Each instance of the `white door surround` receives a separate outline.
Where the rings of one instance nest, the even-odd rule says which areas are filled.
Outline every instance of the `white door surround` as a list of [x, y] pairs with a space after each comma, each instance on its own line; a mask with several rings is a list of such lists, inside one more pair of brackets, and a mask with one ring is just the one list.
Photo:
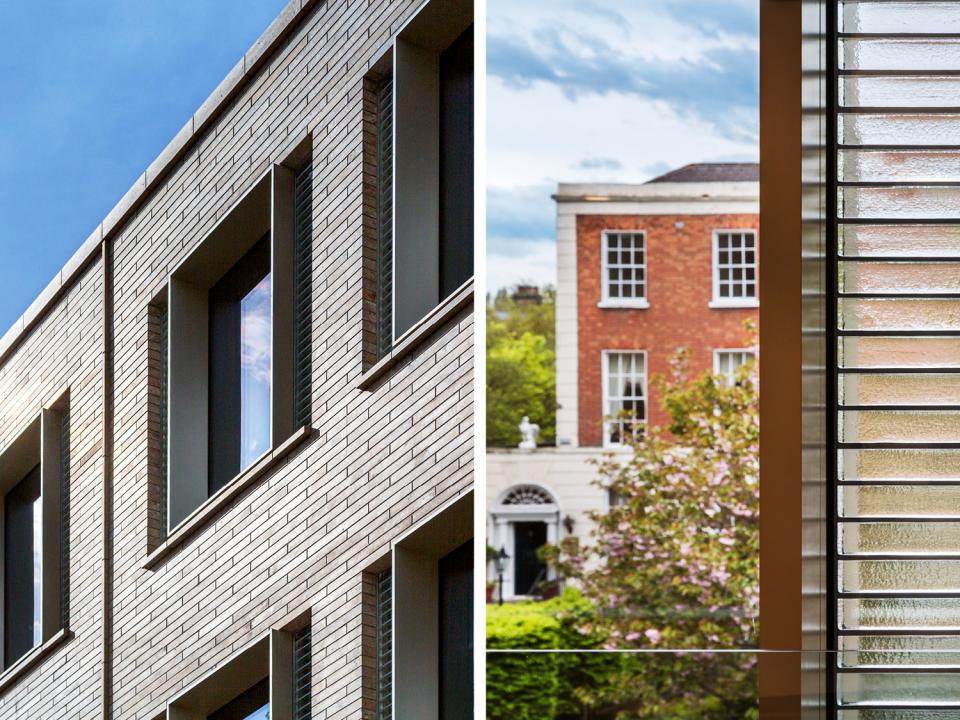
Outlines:
[[[547, 543], [556, 544], [560, 538], [560, 508], [554, 493], [540, 485], [530, 484], [517, 484], [503, 491], [489, 510], [491, 527], [489, 532], [490, 544], [496, 552], [504, 548], [509, 555], [503, 570], [503, 600], [514, 600], [523, 599], [528, 596], [516, 594], [514, 586], [515, 522], [544, 522], [547, 528]], [[548, 566], [547, 579], [555, 579], [555, 573]], [[489, 580], [498, 580], [491, 566]], [[495, 589], [495, 597], [499, 597], [500, 587]]]

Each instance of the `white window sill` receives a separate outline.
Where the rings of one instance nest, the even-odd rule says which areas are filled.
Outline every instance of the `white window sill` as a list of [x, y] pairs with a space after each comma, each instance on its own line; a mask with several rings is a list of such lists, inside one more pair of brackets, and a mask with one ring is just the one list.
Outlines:
[[27, 674], [36, 667], [58, 647], [73, 638], [73, 633], [68, 629], [61, 629], [45, 642], [29, 651], [10, 667], [0, 674], [0, 696], [18, 682]]
[[633, 449], [631, 445], [625, 444], [604, 443], [602, 450], [606, 452], [617, 453], [627, 453], [632, 452]]
[[310, 435], [311, 429], [308, 425], [294, 432], [292, 436], [271, 451], [267, 452], [256, 462], [233, 479], [196, 509], [170, 533], [162, 544], [148, 554], [143, 566], [147, 570], [153, 570], [227, 506], [230, 502], [276, 466]]
[[608, 309], [648, 309], [650, 306], [646, 299], [628, 301], [620, 300], [612, 300], [608, 299], [602, 301], [597, 304], [597, 308]]
[[759, 300], [755, 298], [748, 298], [750, 299], [734, 300], [713, 300], [707, 306], [712, 309], [726, 309], [749, 308], [759, 308]]

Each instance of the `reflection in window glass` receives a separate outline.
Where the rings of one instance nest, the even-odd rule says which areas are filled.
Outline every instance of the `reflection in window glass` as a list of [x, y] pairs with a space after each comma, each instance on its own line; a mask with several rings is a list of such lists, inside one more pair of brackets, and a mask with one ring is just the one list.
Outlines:
[[270, 705], [266, 704], [252, 713], [247, 716], [244, 720], [269, 720], [269, 715]]
[[255, 460], [270, 448], [271, 349], [271, 275], [267, 274], [240, 303], [241, 327], [241, 469], [245, 469]]
[[32, 550], [33, 560], [33, 646], [40, 645], [42, 635], [41, 616], [42, 598], [41, 594], [42, 550], [42, 501], [40, 496], [33, 501], [33, 546]]

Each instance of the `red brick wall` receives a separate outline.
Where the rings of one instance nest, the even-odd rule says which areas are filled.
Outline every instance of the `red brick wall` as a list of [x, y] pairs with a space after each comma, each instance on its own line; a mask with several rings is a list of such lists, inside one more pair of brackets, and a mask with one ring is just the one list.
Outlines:
[[[649, 393], [647, 419], [651, 425], [665, 425], [666, 415], [652, 386], [652, 376], [668, 374], [670, 358], [679, 346], [690, 350], [691, 371], [697, 374], [713, 368], [713, 350], [719, 348], [739, 348], [747, 345], [742, 323], [748, 318], [759, 319], [759, 309], [711, 309], [708, 305], [712, 298], [712, 232], [716, 229], [759, 229], [759, 215], [670, 215], [666, 216], [584, 215], [577, 216], [578, 322], [579, 442], [581, 446], [601, 446], [603, 441], [603, 411], [601, 351], [614, 349], [646, 350]], [[604, 309], [597, 306], [601, 299], [601, 231], [618, 229], [646, 231], [648, 309]], [[674, 224], [682, 220], [684, 227], [678, 230]]]

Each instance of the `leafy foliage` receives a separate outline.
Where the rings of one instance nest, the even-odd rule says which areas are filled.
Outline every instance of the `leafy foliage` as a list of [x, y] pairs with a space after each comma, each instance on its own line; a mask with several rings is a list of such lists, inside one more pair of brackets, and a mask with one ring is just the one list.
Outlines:
[[[710, 374], [688, 380], [686, 354], [682, 351], [675, 357], [671, 380], [656, 379], [671, 421], [667, 429], [654, 428], [633, 441], [633, 453], [626, 459], [609, 457], [599, 463], [599, 484], [619, 500], [605, 513], [592, 514], [598, 526], [586, 544], [572, 537], [546, 550], [547, 557], [567, 579], [573, 579], [598, 612], [577, 622], [577, 629], [586, 636], [602, 638], [603, 647], [614, 649], [755, 648], [759, 596], [758, 381], [756, 362], [740, 368], [734, 384]], [[705, 657], [701, 652], [672, 656], [669, 674], [648, 666], [641, 682], [622, 682], [585, 690], [594, 702], [635, 708], [617, 715], [622, 718], [696, 717], [701, 718], [751, 717], [755, 711], [756, 660], [751, 654]], [[638, 672], [639, 665], [656, 663], [655, 656], [641, 656], [627, 674]]]
[[[580, 624], [595, 614], [594, 608], [578, 591], [568, 588], [561, 597], [544, 602], [529, 602], [488, 607], [487, 622], [488, 653], [487, 658], [487, 717], [491, 720], [615, 720], [626, 718], [663, 718], [712, 720], [756, 717], [754, 693], [747, 688], [737, 696], [724, 690], [723, 685], [732, 675], [744, 686], [756, 677], [743, 670], [749, 661], [731, 654], [685, 653], [632, 654], [584, 652], [546, 653], [521, 652], [525, 649], [600, 649], [601, 637], [583, 634]], [[509, 653], [495, 652], [503, 649], [522, 650]]]
[[[587, 688], [607, 687], [623, 674], [626, 657], [612, 654], [494, 653], [487, 655], [487, 717], [491, 720], [550, 720], [556, 718], [580, 718], [592, 709], [591, 718], [610, 717], [611, 708], [591, 707], [593, 700], [584, 693]], [[599, 648], [599, 639], [583, 635], [577, 628], [577, 622], [593, 615], [593, 608], [576, 589], [568, 588], [561, 597], [542, 602], [527, 602], [487, 607], [487, 646], [489, 650]]]
[[502, 289], [487, 307], [487, 442], [489, 447], [515, 447], [521, 439], [518, 426], [524, 414], [541, 427], [539, 443], [548, 445], [555, 442], [556, 395], [555, 390], [555, 328], [554, 323], [555, 291], [546, 287], [541, 304], [516, 302]]

